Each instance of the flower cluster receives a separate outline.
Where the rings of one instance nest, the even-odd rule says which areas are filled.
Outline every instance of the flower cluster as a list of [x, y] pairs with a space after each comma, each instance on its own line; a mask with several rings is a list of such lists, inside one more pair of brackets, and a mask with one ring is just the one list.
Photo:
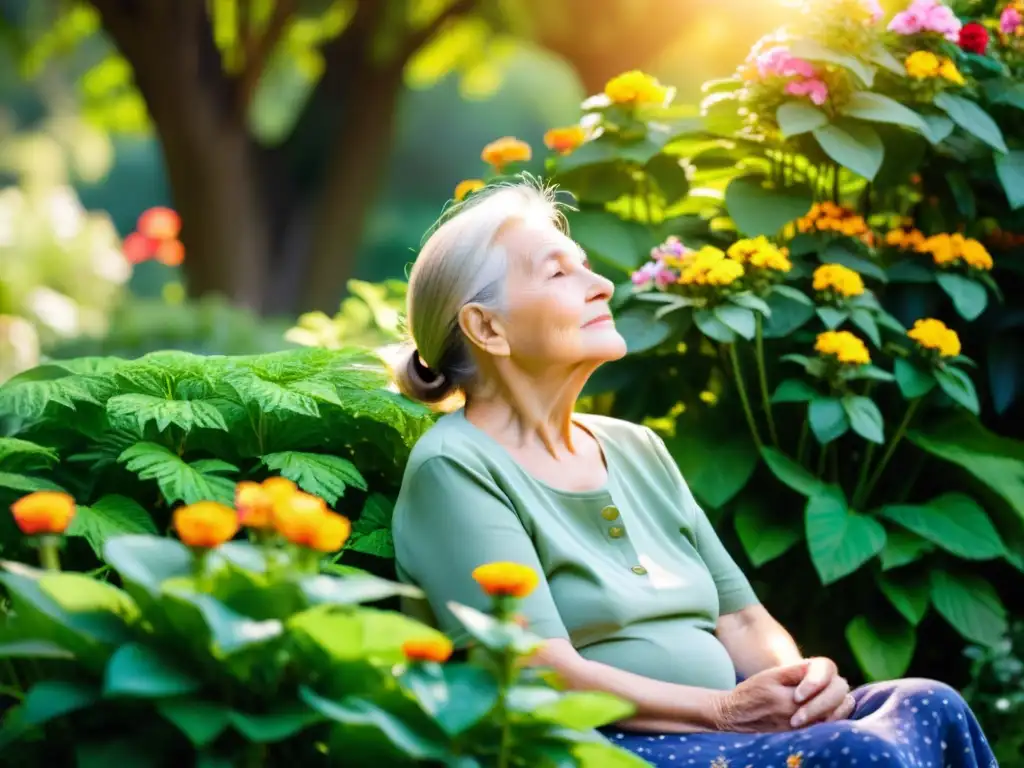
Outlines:
[[178, 266], [183, 263], [185, 254], [184, 246], [178, 239], [181, 228], [181, 218], [175, 211], [165, 207], [154, 207], [143, 212], [137, 221], [137, 230], [126, 237], [123, 243], [123, 252], [126, 259], [134, 265], [152, 259], [169, 266]]
[[564, 127], [552, 128], [545, 133], [543, 139], [546, 146], [561, 155], [566, 155], [571, 153], [585, 142], [587, 137], [585, 129], [580, 125], [573, 125]]
[[903, 250], [921, 251], [926, 239], [921, 231], [911, 226], [899, 228], [891, 230], [885, 235], [885, 244]]
[[921, 252], [930, 254], [935, 264], [941, 267], [951, 267], [965, 264], [969, 267], [977, 270], [988, 271], [993, 268], [993, 259], [984, 245], [974, 238], [966, 238], [958, 233], [936, 235], [928, 238], [916, 249]]
[[614, 104], [627, 106], [654, 105], [663, 105], [670, 101], [672, 96], [672, 89], [661, 84], [655, 77], [638, 70], [632, 70], [614, 77], [605, 84], [604, 95]]
[[860, 274], [840, 264], [828, 263], [820, 266], [813, 272], [812, 285], [813, 289], [818, 292], [830, 292], [845, 298], [849, 298], [861, 295], [865, 292], [865, 285]]
[[1024, 3], [1020, 0], [1016, 0], [1006, 6], [1002, 11], [999, 18], [999, 30], [1002, 35], [1007, 36], [1024, 36]]
[[818, 335], [816, 339], [815, 350], [823, 357], [833, 358], [840, 363], [850, 365], [865, 365], [870, 363], [870, 357], [867, 347], [861, 339], [847, 331], [828, 330]]
[[838, 205], [829, 201], [815, 203], [806, 215], [797, 220], [797, 228], [800, 233], [821, 232], [831, 232], [857, 238], [868, 244], [873, 243], [873, 235], [864, 218], [852, 209], [845, 206]]
[[888, 26], [889, 31], [905, 36], [927, 33], [939, 34], [951, 42], [958, 42], [962, 24], [954, 12], [940, 0], [913, 0], [908, 8], [894, 16]]
[[736, 241], [726, 252], [712, 246], [705, 246], [698, 250], [691, 250], [673, 236], [651, 251], [652, 259], [632, 274], [632, 282], [639, 290], [654, 286], [662, 291], [672, 285], [710, 287], [731, 286], [748, 274], [770, 280], [791, 270], [792, 266], [787, 249], [780, 249], [763, 236]]
[[726, 286], [743, 277], [745, 271], [742, 264], [730, 258], [720, 249], [710, 246], [704, 246], [685, 262], [678, 280], [679, 284], [684, 285], [713, 286]]
[[966, 81], [952, 60], [947, 57], [940, 57], [930, 51], [920, 50], [912, 53], [905, 59], [905, 66], [908, 76], [917, 80], [940, 78], [958, 85], [964, 85]]
[[785, 273], [792, 269], [792, 264], [788, 255], [788, 249], [775, 247], [764, 235], [755, 238], [739, 240], [728, 248], [727, 254], [730, 259], [757, 269], [762, 269]]
[[961, 351], [961, 343], [956, 332], [949, 328], [940, 320], [928, 318], [915, 321], [914, 326], [907, 332], [907, 336], [913, 340], [924, 349], [935, 352], [941, 357], [957, 357]]
[[457, 184], [454, 191], [453, 196], [456, 201], [461, 201], [471, 194], [480, 190], [486, 186], [485, 182], [481, 179], [465, 179]]
[[507, 136], [495, 140], [485, 146], [481, 154], [481, 159], [492, 166], [495, 172], [500, 175], [509, 164], [529, 161], [532, 157], [532, 150], [529, 144], [517, 138]]
[[76, 508], [74, 499], [66, 493], [54, 491], [36, 491], [19, 499], [11, 505], [11, 512], [18, 527], [26, 535], [58, 535], [64, 533], [75, 514]]
[[758, 79], [762, 81], [769, 81], [773, 79], [781, 79], [785, 81], [784, 92], [790, 95], [807, 97], [813, 104], [822, 105], [828, 100], [829, 88], [822, 76], [820, 70], [809, 62], [793, 55], [786, 46], [774, 46], [757, 55], [753, 62], [753, 66], [747, 69], [749, 79]]
[[212, 501], [203, 501], [178, 508], [173, 515], [173, 525], [182, 541], [191, 547], [210, 548], [218, 546], [233, 538], [243, 524], [261, 535], [276, 534], [287, 542], [316, 551], [331, 552], [339, 550], [347, 539], [351, 529], [348, 519], [329, 510], [323, 499], [300, 491], [293, 482], [285, 478], [275, 477], [261, 483], [243, 482], [236, 485], [235, 508]]

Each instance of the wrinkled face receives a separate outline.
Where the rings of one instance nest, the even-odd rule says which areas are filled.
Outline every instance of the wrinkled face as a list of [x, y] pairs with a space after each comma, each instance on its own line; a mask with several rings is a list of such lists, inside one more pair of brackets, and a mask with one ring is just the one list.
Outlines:
[[498, 240], [507, 250], [508, 267], [501, 320], [511, 357], [531, 368], [547, 365], [570, 365], [589, 362], [597, 364], [621, 358], [626, 352], [625, 342], [616, 329], [609, 306], [614, 286], [610, 281], [590, 270], [585, 254], [579, 246], [546, 219], [512, 223]]

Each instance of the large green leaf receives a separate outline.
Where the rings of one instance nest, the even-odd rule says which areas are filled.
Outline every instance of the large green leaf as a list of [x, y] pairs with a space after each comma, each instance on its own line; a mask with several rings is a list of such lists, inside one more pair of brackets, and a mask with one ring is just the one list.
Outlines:
[[876, 520], [850, 511], [841, 490], [829, 485], [823, 492], [809, 499], [806, 508], [806, 534], [812, 561], [821, 578], [823, 584], [829, 584], [855, 571], [884, 547], [886, 538], [885, 530]]
[[58, 680], [44, 680], [34, 685], [29, 691], [23, 703], [18, 720], [19, 726], [40, 725], [61, 716], [96, 704], [100, 698], [100, 691], [93, 685], [87, 683]]
[[935, 96], [934, 103], [948, 115], [960, 128], [984, 142], [999, 152], [1006, 153], [1008, 149], [999, 126], [987, 112], [972, 100], [954, 94], [944, 90]]
[[791, 459], [777, 449], [770, 447], [762, 447], [761, 452], [762, 457], [774, 475], [783, 483], [804, 496], [815, 496], [824, 492], [826, 484], [795, 461]]
[[984, 560], [1004, 556], [1006, 552], [1003, 542], [988, 516], [978, 503], [968, 496], [960, 493], [947, 493], [923, 505], [891, 505], [881, 508], [882, 515], [957, 556], [974, 560]]
[[417, 587], [366, 574], [364, 575], [351, 575], [341, 578], [325, 575], [320, 575], [304, 579], [301, 583], [302, 592], [312, 604], [325, 604], [346, 605], [373, 602], [391, 597], [400, 596], [415, 598], [423, 598], [423, 594]]
[[448, 664], [443, 666], [437, 665], [411, 665], [400, 678], [401, 684], [413, 694], [424, 709], [448, 735], [455, 736], [474, 726], [492, 709], [498, 699], [499, 689], [495, 677], [482, 667], [466, 664]]
[[847, 102], [841, 109], [841, 113], [849, 117], [872, 122], [894, 124], [911, 128], [929, 136], [929, 128], [920, 115], [892, 98], [879, 93], [864, 91], [858, 91], [851, 94]]
[[777, 514], [771, 505], [765, 505], [751, 498], [742, 498], [737, 504], [734, 519], [735, 528], [739, 539], [753, 565], [759, 567], [782, 555], [802, 538], [803, 530], [797, 519], [783, 514]]
[[854, 431], [866, 440], [879, 444], [884, 443], [884, 436], [883, 417], [877, 405], [868, 396], [846, 395], [841, 400], [842, 406], [849, 420], [850, 425]]
[[846, 433], [850, 428], [851, 424], [841, 400], [835, 397], [819, 397], [810, 402], [808, 409], [808, 417], [812, 432], [821, 444], [824, 445], [837, 439]]
[[102, 558], [104, 546], [108, 539], [125, 534], [158, 534], [157, 529], [149, 513], [133, 500], [127, 497], [115, 494], [109, 494], [101, 498], [90, 506], [79, 506], [73, 519], [66, 532], [68, 536], [79, 536], [85, 538], [98, 556]]
[[15, 472], [22, 472], [43, 469], [51, 466], [59, 460], [56, 452], [50, 448], [29, 441], [11, 437], [0, 437], [0, 466], [6, 471]]
[[169, 658], [146, 646], [132, 643], [122, 646], [111, 658], [104, 677], [104, 695], [108, 697], [115, 696], [129, 696], [145, 698], [163, 698], [192, 693], [200, 688], [201, 681], [183, 669]]
[[996, 172], [1006, 194], [1010, 208], [1016, 210], [1024, 205], [1024, 150], [1016, 149], [1005, 154], [997, 155], [995, 159]]
[[187, 463], [175, 453], [164, 446], [149, 442], [140, 442], [130, 447], [119, 456], [118, 461], [126, 465], [128, 470], [136, 473], [140, 479], [156, 481], [167, 503], [172, 504], [178, 501], [183, 501], [189, 504], [205, 500], [211, 500], [229, 504], [233, 502], [235, 483], [231, 480], [212, 473], [236, 470], [230, 465], [222, 462], [208, 472], [201, 471], [207, 466], [197, 462]]
[[160, 714], [172, 723], [198, 748], [202, 748], [214, 741], [230, 724], [230, 710], [221, 703], [188, 696], [165, 699], [158, 702], [156, 707]]
[[994, 646], [1001, 641], [1007, 629], [1006, 611], [992, 585], [981, 577], [964, 572], [954, 573], [943, 570], [933, 570], [931, 584], [931, 599], [937, 611], [966, 639], [988, 646]]
[[757, 175], [748, 175], [735, 178], [728, 184], [725, 194], [726, 209], [740, 233], [748, 236], [765, 235], [775, 235], [782, 227], [806, 214], [814, 201], [811, 192], [803, 188], [769, 188], [764, 185], [764, 177]]
[[880, 556], [883, 570], [889, 570], [910, 564], [919, 560], [922, 555], [934, 549], [934, 544], [912, 533], [898, 529], [887, 531], [886, 545]]
[[73, 615], [97, 615], [115, 617], [125, 624], [133, 622], [138, 616], [138, 609], [134, 601], [127, 593], [111, 584], [91, 578], [82, 573], [46, 572], [39, 575], [38, 584], [41, 590], [52, 598], [56, 604]]
[[144, 430], [147, 424], [155, 422], [158, 430], [162, 432], [172, 425], [176, 426], [186, 433], [190, 432], [193, 428], [205, 428], [226, 431], [228, 428], [223, 416], [213, 403], [205, 400], [180, 400], [140, 393], [129, 393], [111, 397], [106, 404], [107, 413], [113, 424], [126, 422], [137, 426], [139, 430]]
[[976, 389], [968, 374], [958, 368], [951, 366], [947, 366], [935, 370], [934, 376], [939, 386], [946, 395], [955, 402], [965, 408], [973, 414], [978, 414], [980, 410], [980, 405]]
[[[626, 342], [628, 354], [636, 354], [648, 351], [657, 347], [669, 338], [675, 329], [672, 323], [654, 313], [637, 308], [630, 308], [616, 314], [615, 319], [615, 325], [616, 329]], [[659, 294], [664, 297], [669, 294]]]
[[716, 315], [714, 310], [704, 309], [698, 309], [693, 314], [693, 319], [694, 323], [701, 332], [709, 338], [720, 343], [732, 343], [736, 341], [736, 333], [729, 327]]
[[646, 164], [644, 170], [654, 180], [661, 191], [667, 206], [671, 206], [685, 198], [689, 191], [690, 185], [686, 168], [677, 156], [660, 153], [653, 157]]
[[790, 100], [780, 105], [776, 112], [776, 120], [784, 138], [789, 138], [808, 132], [825, 125], [829, 122], [828, 115], [816, 107], [802, 100]]
[[18, 374], [0, 385], [0, 414], [19, 418], [28, 422], [36, 422], [49, 416], [76, 410], [78, 404], [87, 403], [98, 405], [113, 389], [113, 385], [105, 377], [77, 375], [57, 364], [47, 364]]
[[613, 723], [634, 714], [637, 709], [634, 705], [620, 698], [601, 691], [575, 691], [566, 693], [554, 702], [540, 707], [533, 712], [534, 716], [572, 730], [588, 730]]
[[899, 571], [884, 573], [876, 577], [880, 589], [893, 606], [913, 625], [917, 626], [926, 614], [930, 598], [930, 582], [927, 572], [920, 572], [910, 568]]
[[367, 487], [366, 482], [353, 463], [346, 459], [331, 455], [293, 451], [284, 451], [261, 456], [262, 463], [271, 469], [292, 480], [305, 491], [322, 498], [329, 504], [333, 506], [349, 485], [365, 491]]
[[833, 161], [871, 181], [881, 167], [885, 152], [884, 144], [876, 131], [866, 124], [843, 120], [814, 130], [813, 134], [824, 151]]
[[936, 276], [936, 281], [951, 299], [957, 311], [964, 319], [971, 321], [980, 316], [987, 306], [988, 298], [984, 285], [963, 275], [950, 272], [939, 272]]
[[197, 609], [209, 631], [210, 640], [216, 653], [221, 656], [228, 656], [251, 646], [265, 643], [274, 640], [282, 634], [284, 629], [282, 622], [278, 619], [254, 620], [233, 610], [212, 596], [180, 590], [172, 591], [175, 598], [188, 603]]
[[450, 602], [447, 607], [465, 628], [467, 632], [492, 651], [499, 651], [510, 648], [519, 653], [526, 654], [532, 653], [542, 642], [540, 638], [514, 623], [499, 621], [494, 617], [468, 606]]
[[763, 334], [765, 338], [779, 338], [786, 337], [808, 322], [814, 315], [814, 306], [810, 299], [801, 292], [789, 286], [781, 285], [775, 287], [766, 300], [771, 313], [764, 323]]
[[904, 358], [896, 358], [894, 362], [894, 372], [897, 384], [904, 398], [911, 400], [924, 396], [933, 389], [937, 383], [933, 374], [929, 371]]
[[720, 421], [716, 419], [682, 417], [678, 422], [675, 436], [665, 439], [666, 446], [678, 465], [690, 488], [701, 503], [714, 510], [722, 507], [738, 494], [751, 478], [759, 461], [758, 451], [745, 432], [736, 429], [722, 430]]
[[911, 663], [916, 645], [916, 632], [914, 627], [904, 622], [895, 622], [885, 625], [862, 615], [853, 619], [846, 627], [846, 638], [859, 665], [869, 679], [873, 681], [899, 679], [905, 674]]
[[634, 222], [628, 222], [611, 213], [601, 210], [583, 209], [567, 215], [572, 236], [593, 259], [603, 261], [624, 273], [630, 273], [642, 264], [649, 256], [650, 249], [654, 245], [653, 238], [645, 228]]
[[725, 326], [743, 338], [749, 340], [754, 337], [756, 330], [756, 322], [753, 310], [732, 304], [723, 304], [711, 310], [715, 317]]
[[801, 379], [788, 379], [781, 382], [771, 397], [771, 402], [776, 403], [805, 402], [810, 401], [820, 396], [819, 392], [807, 382]]
[[186, 546], [175, 539], [155, 537], [146, 535], [125, 535], [107, 540], [104, 549], [104, 558], [119, 574], [127, 587], [138, 586], [152, 597], [159, 595], [162, 583], [173, 578], [190, 577], [194, 571], [194, 557]]
[[793, 40], [789, 48], [793, 55], [810, 61], [831, 63], [846, 68], [856, 75], [866, 87], [872, 87], [876, 68], [862, 61], [855, 55], [835, 50], [826, 46], [808, 37], [801, 37]]
[[267, 711], [256, 713], [245, 713], [234, 709], [228, 714], [232, 726], [250, 742], [261, 743], [272, 743], [287, 739], [298, 734], [307, 727], [323, 719], [321, 715], [302, 702], [286, 700]]
[[64, 491], [62, 487], [51, 481], [43, 478], [39, 478], [17, 473], [4, 472], [0, 472], [0, 488], [5, 488], [26, 493], [30, 493], [38, 491]]

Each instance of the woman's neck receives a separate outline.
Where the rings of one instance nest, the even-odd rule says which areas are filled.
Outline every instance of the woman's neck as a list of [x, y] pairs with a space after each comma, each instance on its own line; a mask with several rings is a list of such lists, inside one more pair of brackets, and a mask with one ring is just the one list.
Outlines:
[[576, 367], [537, 375], [509, 366], [509, 370], [504, 370], [490, 383], [477, 388], [467, 400], [464, 415], [476, 426], [483, 429], [504, 444], [518, 448], [541, 447], [557, 459], [566, 452], [574, 453], [572, 421], [575, 404], [592, 369], [581, 370]]

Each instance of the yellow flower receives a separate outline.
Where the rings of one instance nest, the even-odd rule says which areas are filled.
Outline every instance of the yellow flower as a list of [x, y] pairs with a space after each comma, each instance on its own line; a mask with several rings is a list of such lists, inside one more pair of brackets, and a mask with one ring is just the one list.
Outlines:
[[941, 357], [955, 357], [961, 353], [961, 343], [956, 332], [949, 328], [940, 320], [929, 318], [916, 320], [913, 328], [907, 332], [908, 337], [917, 342], [921, 347], [937, 351]]
[[963, 244], [961, 250], [961, 257], [965, 263], [976, 269], [988, 271], [993, 268], [993, 260], [988, 251], [982, 243], [974, 239], [966, 239]]
[[449, 659], [453, 651], [453, 643], [445, 637], [437, 637], [428, 639], [414, 639], [404, 642], [402, 646], [403, 653], [409, 661], [418, 662], [428, 662], [443, 663]]
[[817, 336], [815, 350], [823, 356], [834, 356], [840, 363], [861, 365], [870, 363], [870, 356], [866, 346], [862, 340], [848, 331], [825, 331]]
[[957, 68], [955, 63], [950, 58], [944, 58], [939, 68], [938, 74], [945, 79], [957, 85], [964, 85], [966, 80]]
[[211, 548], [216, 547], [233, 538], [239, 527], [239, 521], [235, 510], [223, 504], [211, 501], [202, 501], [176, 509], [173, 516], [173, 525], [183, 543], [191, 547]]
[[706, 404], [711, 405], [715, 405], [718, 399], [716, 394], [713, 391], [706, 390], [699, 393], [699, 399]]
[[262, 487], [271, 497], [274, 503], [284, 499], [299, 491], [296, 485], [293, 481], [283, 477], [272, 477], [263, 481]]
[[921, 51], [912, 52], [905, 60], [905, 67], [908, 75], [913, 78], [918, 79], [925, 79], [938, 75], [940, 70], [940, 60], [936, 55], [928, 51]]
[[479, 191], [485, 187], [485, 182], [480, 179], [466, 179], [457, 184], [454, 191], [454, 200], [461, 201], [470, 194]]
[[788, 256], [788, 252], [775, 246], [764, 235], [755, 238], [739, 240], [729, 248], [727, 254], [729, 258], [742, 264], [749, 264], [755, 268], [770, 269], [778, 271], [787, 272], [793, 268]]
[[341, 548], [350, 533], [350, 524], [348, 519], [329, 511], [321, 498], [299, 491], [274, 504], [273, 521], [274, 527], [285, 539], [294, 544], [325, 552], [335, 551]]
[[64, 532], [75, 514], [76, 506], [73, 497], [63, 492], [47, 491], [37, 491], [21, 498], [11, 505], [11, 510], [16, 523], [22, 532], [27, 535], [49, 535], [60, 534]]
[[634, 105], [649, 104], [664, 104], [669, 98], [669, 89], [659, 83], [657, 79], [636, 69], [619, 75], [609, 80], [604, 89], [605, 94], [613, 103]]
[[865, 290], [863, 279], [858, 273], [840, 264], [824, 264], [816, 269], [813, 275], [813, 290], [818, 291], [830, 290], [845, 297], [852, 297], [862, 295]]
[[472, 573], [472, 578], [479, 583], [484, 592], [492, 596], [501, 596], [523, 598], [531, 594], [538, 584], [539, 578], [537, 573], [528, 566], [511, 562], [494, 562], [477, 567]]
[[493, 167], [500, 174], [509, 163], [530, 161], [532, 154], [531, 146], [523, 141], [513, 137], [502, 137], [486, 145], [482, 151], [481, 158]]
[[925, 242], [925, 238], [919, 230], [910, 228], [898, 228], [889, 231], [884, 238], [887, 245], [897, 247], [903, 250], [921, 250]]
[[954, 263], [959, 257], [959, 250], [957, 247], [957, 242], [950, 234], [939, 234], [927, 238], [920, 248], [921, 251], [932, 255], [933, 261], [940, 266]]
[[569, 154], [585, 142], [586, 136], [584, 129], [579, 125], [567, 126], [569, 127], [552, 128], [545, 133], [543, 139], [546, 146], [562, 155]]
[[790, 754], [787, 758], [786, 763], [787, 768], [802, 768], [803, 762], [803, 758], [802, 753]]
[[235, 506], [240, 524], [254, 528], [266, 528], [272, 524], [273, 496], [260, 484], [249, 481], [244, 481], [236, 484], [235, 495]]
[[686, 285], [703, 285], [722, 286], [730, 284], [744, 275], [743, 265], [736, 261], [727, 258], [725, 253], [719, 249], [712, 246], [705, 246], [688, 258], [677, 282]]

